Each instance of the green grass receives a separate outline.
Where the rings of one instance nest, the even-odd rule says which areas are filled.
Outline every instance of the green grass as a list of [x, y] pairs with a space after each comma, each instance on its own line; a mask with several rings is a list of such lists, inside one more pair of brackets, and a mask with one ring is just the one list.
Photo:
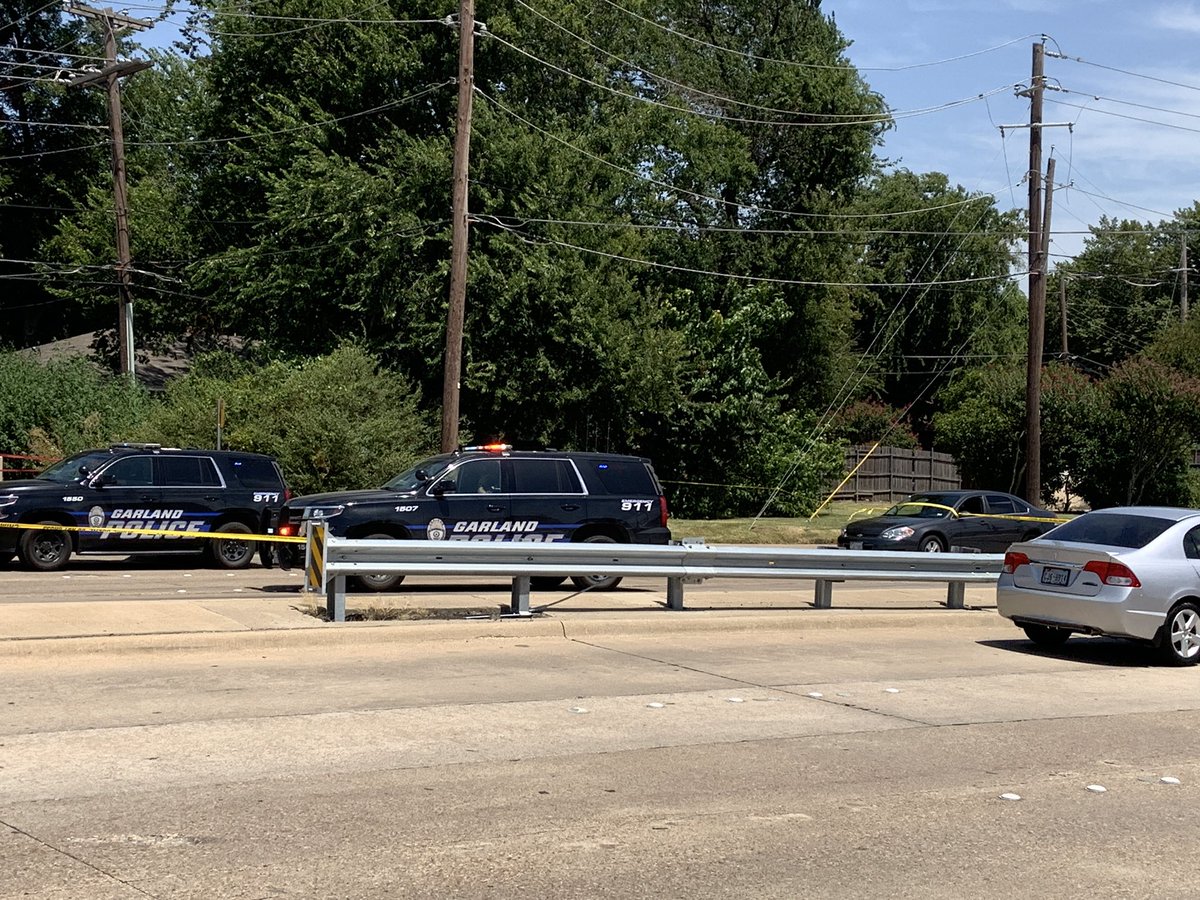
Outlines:
[[773, 517], [712, 520], [695, 520], [672, 518], [669, 523], [673, 539], [704, 538], [709, 544], [833, 544], [842, 528], [850, 521], [881, 513], [890, 503], [881, 503], [874, 506], [860, 502], [840, 501], [828, 505], [814, 519]]

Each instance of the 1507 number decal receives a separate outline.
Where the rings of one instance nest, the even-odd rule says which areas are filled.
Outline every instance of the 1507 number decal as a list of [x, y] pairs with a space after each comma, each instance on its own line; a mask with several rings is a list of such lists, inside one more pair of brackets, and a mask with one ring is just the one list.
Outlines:
[[621, 509], [624, 511], [650, 511], [653, 507], [654, 501], [650, 500], [621, 500]]

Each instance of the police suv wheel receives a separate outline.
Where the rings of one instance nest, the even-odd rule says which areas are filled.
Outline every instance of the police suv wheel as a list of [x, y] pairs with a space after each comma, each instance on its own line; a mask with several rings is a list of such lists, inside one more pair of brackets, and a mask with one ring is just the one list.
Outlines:
[[[404, 575], [361, 575], [354, 578], [362, 590], [373, 592], [384, 592], [400, 584], [404, 579]], [[371, 534], [364, 538], [368, 540], [391, 540], [394, 536], [387, 534]]]
[[[616, 587], [622, 580], [621, 576], [590, 575], [592, 576], [572, 576], [572, 581], [579, 589], [604, 590], [610, 590]], [[585, 539], [582, 543], [618, 543], [613, 538], [603, 535], [594, 535]]]
[[[24, 566], [37, 571], [56, 571], [65, 567], [70, 557], [72, 550], [70, 539], [66, 532], [46, 529], [29, 529], [23, 533], [18, 546], [18, 554]], [[61, 524], [53, 521], [44, 521], [36, 524], [52, 526]]]
[[[214, 539], [211, 554], [213, 561], [218, 567], [228, 569], [244, 569], [251, 565], [256, 549], [255, 542], [241, 539]], [[217, 527], [219, 532], [249, 535], [253, 533], [250, 527], [240, 522], [230, 522]]]

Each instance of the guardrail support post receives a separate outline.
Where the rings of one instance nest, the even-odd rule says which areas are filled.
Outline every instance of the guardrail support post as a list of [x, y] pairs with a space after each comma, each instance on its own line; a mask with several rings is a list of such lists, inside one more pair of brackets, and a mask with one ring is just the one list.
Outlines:
[[530, 576], [517, 576], [513, 578], [510, 608], [511, 615], [524, 617], [531, 616], [530, 601]]
[[814, 603], [815, 607], [824, 609], [831, 608], [832, 604], [832, 593], [833, 581], [826, 579], [818, 579], [815, 583], [815, 588]]
[[327, 613], [329, 621], [336, 622], [346, 622], [346, 576], [336, 576], [328, 581], [326, 585]]
[[679, 577], [668, 578], [667, 591], [667, 605], [670, 610], [683, 610], [683, 599], [684, 595], [683, 584], [683, 579]]
[[965, 609], [965, 588], [966, 586], [964, 582], [948, 582], [947, 601], [947, 607], [951, 609]]

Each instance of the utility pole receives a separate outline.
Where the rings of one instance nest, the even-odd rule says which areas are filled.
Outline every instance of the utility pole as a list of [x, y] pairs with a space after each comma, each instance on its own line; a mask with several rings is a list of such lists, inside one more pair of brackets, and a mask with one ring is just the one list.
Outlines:
[[1188, 316], [1188, 258], [1187, 237], [1186, 231], [1182, 239], [1180, 268], [1181, 276], [1181, 321], [1186, 323]]
[[100, 22], [104, 30], [104, 45], [105, 65], [101, 70], [72, 79], [69, 86], [105, 85], [107, 95], [113, 160], [112, 164], [116, 231], [118, 290], [119, 295], [118, 330], [120, 353], [120, 370], [132, 380], [135, 376], [132, 295], [130, 275], [131, 257], [128, 224], [128, 206], [120, 86], [121, 78], [150, 67], [151, 63], [146, 61], [117, 61], [116, 35], [118, 31], [140, 31], [152, 27], [153, 22], [133, 18], [108, 8], [101, 10], [78, 4], [67, 6], [67, 12]]
[[460, 382], [467, 276], [468, 230], [468, 173], [473, 95], [474, 17], [474, 0], [459, 0], [460, 43], [457, 112], [453, 169], [452, 212], [452, 252], [445, 352], [441, 446], [442, 452], [450, 452], [458, 446]]
[[1042, 255], [1043, 237], [1041, 182], [1042, 131], [1044, 81], [1044, 43], [1033, 43], [1031, 83], [1028, 93], [1030, 98], [1029, 181], [1029, 294], [1026, 411], [1026, 479], [1025, 498], [1032, 504], [1040, 506], [1040, 384], [1045, 302], [1045, 273]]

